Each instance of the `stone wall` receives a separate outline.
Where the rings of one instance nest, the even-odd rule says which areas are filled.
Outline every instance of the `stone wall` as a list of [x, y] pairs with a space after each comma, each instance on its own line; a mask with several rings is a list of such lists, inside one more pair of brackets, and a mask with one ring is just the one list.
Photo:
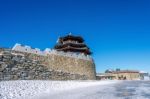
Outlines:
[[74, 58], [66, 57], [58, 55], [54, 55], [56, 54], [45, 56], [28, 53], [18, 52], [7, 49], [0, 49], [0, 80], [16, 80], [20, 79], [25, 80], [31, 80], [35, 79], [40, 80], [40, 79], [49, 80], [80, 80], [95, 79], [95, 66], [93, 61], [86, 60]]
[[80, 59], [67, 57], [58, 55], [51, 55], [49, 56], [48, 57], [48, 61], [47, 59], [46, 63], [48, 66], [48, 68], [57, 70], [61, 70], [65, 72], [73, 73], [74, 74], [76, 73], [81, 75], [85, 75], [89, 78], [87, 79], [95, 79], [95, 66], [93, 61], [91, 60], [92, 61]]

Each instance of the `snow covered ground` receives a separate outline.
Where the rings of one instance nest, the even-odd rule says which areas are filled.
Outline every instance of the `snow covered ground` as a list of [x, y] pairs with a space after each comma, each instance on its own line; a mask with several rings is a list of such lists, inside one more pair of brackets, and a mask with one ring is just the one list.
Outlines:
[[73, 90], [69, 90], [58, 93], [52, 95], [50, 94], [46, 94], [39, 97], [35, 97], [34, 99], [150, 99], [150, 81], [123, 81], [116, 83], [112, 84], [102, 85], [90, 86], [82, 88], [75, 89]]
[[[49, 98], [49, 99], [53, 99], [54, 98], [55, 94], [58, 96], [58, 93], [66, 92], [70, 90], [81, 89], [88, 88], [84, 91], [89, 90], [88, 87], [97, 86], [103, 86], [116, 83], [119, 81], [51, 81], [29, 80], [19, 80], [17, 81], [1, 81], [0, 84], [0, 99], [32, 99], [32, 98], [35, 99], [42, 97], [40, 98], [43, 99], [45, 98], [42, 98], [48, 96]], [[53, 98], [50, 98], [52, 96]], [[69, 99], [71, 99], [70, 97]]]
[[0, 82], [0, 99], [150, 99], [150, 81], [40, 81], [36, 80], [34, 81], [4, 81]]

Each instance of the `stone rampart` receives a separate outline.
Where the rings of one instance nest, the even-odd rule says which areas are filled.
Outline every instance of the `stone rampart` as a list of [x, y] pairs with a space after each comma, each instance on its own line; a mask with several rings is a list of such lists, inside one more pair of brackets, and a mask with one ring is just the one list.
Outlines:
[[54, 53], [48, 54], [46, 56], [41, 54], [31, 53], [24, 52], [11, 50], [7, 49], [0, 49], [0, 80], [16, 80], [21, 79], [26, 80], [24, 79], [31, 80], [37, 79], [52, 80], [92, 80], [96, 79], [95, 76], [95, 65], [92, 59], [88, 60], [80, 58], [71, 57], [66, 55], [62, 55]]

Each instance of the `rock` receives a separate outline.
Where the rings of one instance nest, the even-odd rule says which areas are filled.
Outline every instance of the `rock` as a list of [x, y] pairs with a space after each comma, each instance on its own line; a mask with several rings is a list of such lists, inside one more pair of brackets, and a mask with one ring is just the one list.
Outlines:
[[13, 78], [12, 75], [5, 75], [3, 76], [4, 78], [2, 79], [6, 80], [9, 80]]
[[9, 60], [5, 58], [3, 58], [2, 61], [4, 62], [8, 62]]
[[28, 76], [28, 72], [23, 72], [21, 75], [21, 76], [26, 77]]
[[12, 58], [12, 60], [17, 61], [19, 62], [20, 60], [21, 59], [16, 56]]
[[11, 68], [15, 67], [14, 66], [14, 64], [10, 64], [6, 67]]
[[8, 66], [6, 64], [0, 64], [0, 71], [2, 71]]
[[25, 62], [25, 59], [19, 59], [21, 60], [18, 62], [23, 63]]
[[7, 59], [11, 59], [11, 55], [3, 55], [3, 58]]
[[13, 80], [18, 80], [18, 76], [17, 75], [13, 75]]
[[19, 68], [13, 68], [10, 70], [15, 71], [19, 70], [17, 69]]
[[0, 60], [2, 60], [3, 56], [4, 55], [0, 55]]

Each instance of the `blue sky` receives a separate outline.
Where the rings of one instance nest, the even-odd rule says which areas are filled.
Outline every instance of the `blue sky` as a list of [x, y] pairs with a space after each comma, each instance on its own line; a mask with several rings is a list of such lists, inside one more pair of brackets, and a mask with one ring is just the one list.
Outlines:
[[25, 45], [29, 45], [33, 47], [37, 47], [41, 49], [44, 49], [48, 47], [52, 48], [56, 43], [57, 37], [66, 35], [68, 32], [72, 32], [75, 35], [79, 35], [83, 36], [86, 42], [89, 46], [91, 48], [96, 65], [97, 72], [102, 72], [109, 68], [133, 69], [142, 70], [150, 72], [150, 0], [0, 0], [0, 47], [12, 47], [16, 43], [20, 43]]

